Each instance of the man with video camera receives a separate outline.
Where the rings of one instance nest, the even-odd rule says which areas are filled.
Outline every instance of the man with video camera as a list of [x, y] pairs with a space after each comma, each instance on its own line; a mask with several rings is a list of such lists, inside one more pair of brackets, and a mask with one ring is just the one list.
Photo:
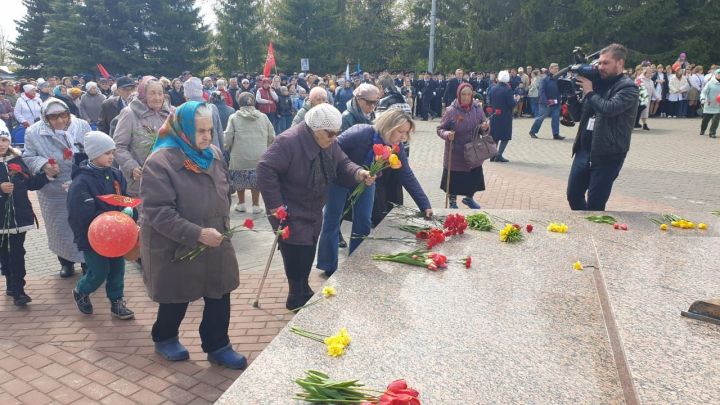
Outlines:
[[580, 117], [578, 132], [573, 147], [574, 158], [568, 180], [567, 197], [571, 210], [604, 211], [611, 192], [613, 183], [618, 176], [628, 151], [639, 102], [639, 93], [638, 88], [631, 79], [623, 75], [624, 65], [627, 55], [627, 48], [618, 44], [611, 44], [600, 51], [600, 55], [597, 64], [599, 79], [594, 81], [578, 74], [575, 82], [582, 87], [583, 96], [581, 100], [576, 97], [568, 98], [568, 107], [573, 117]]

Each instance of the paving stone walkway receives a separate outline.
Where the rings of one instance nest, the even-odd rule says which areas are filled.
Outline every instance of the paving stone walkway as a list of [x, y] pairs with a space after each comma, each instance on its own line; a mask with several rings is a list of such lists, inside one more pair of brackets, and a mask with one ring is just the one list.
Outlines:
[[[214, 402], [240, 373], [210, 365], [201, 350], [198, 330], [202, 312], [201, 302], [191, 304], [181, 330], [181, 339], [192, 354], [189, 362], [169, 363], [156, 356], [149, 335], [158, 306], [147, 298], [139, 269], [133, 264], [127, 265], [125, 290], [128, 306], [136, 312], [135, 320], [123, 321], [111, 319], [104, 289], [92, 295], [96, 314], [87, 317], [77, 311], [70, 292], [78, 277], [59, 279], [57, 259], [48, 252], [45, 232], [41, 229], [28, 233], [26, 245], [29, 293], [34, 301], [24, 309], [16, 309], [9, 298], [0, 297], [0, 404], [158, 404], [199, 404]], [[633, 211], [720, 210], [720, 170], [717, 165], [720, 141], [698, 135], [699, 120], [650, 119], [651, 132], [635, 132], [630, 153], [607, 208]], [[515, 120], [515, 136], [506, 153], [509, 164], [485, 163], [486, 191], [475, 196], [484, 208], [528, 209], [567, 209], [565, 192], [574, 129], [562, 128], [566, 141], [550, 141], [548, 121], [538, 135], [546, 139], [531, 140], [527, 134], [531, 119]], [[272, 241], [269, 233], [241, 233], [233, 240], [241, 268], [241, 287], [232, 294], [231, 342], [252, 361], [293, 315], [283, 307], [287, 289], [279, 255], [275, 257], [261, 300], [261, 310], [251, 307]], [[439, 187], [443, 145], [434, 133], [436, 122], [421, 122], [412, 142], [411, 161], [414, 170], [436, 207], [443, 207], [444, 195]], [[321, 286], [324, 280], [314, 271], [310, 281], [314, 288]], [[233, 223], [240, 223], [250, 215], [232, 212]], [[261, 215], [254, 215], [258, 227], [268, 229]]]

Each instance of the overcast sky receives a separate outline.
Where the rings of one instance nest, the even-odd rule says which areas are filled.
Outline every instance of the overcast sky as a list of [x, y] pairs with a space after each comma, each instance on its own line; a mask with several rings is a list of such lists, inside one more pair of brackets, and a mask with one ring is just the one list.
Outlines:
[[[26, 13], [25, 7], [22, 4], [22, 0], [0, 0], [0, 5], [1, 3], [3, 12], [0, 12], [0, 26], [11, 41], [15, 39], [17, 35], [15, 20], [21, 19]], [[214, 0], [195, 0], [197, 4], [201, 6], [201, 13], [206, 23], [213, 25], [215, 20], [215, 16], [213, 10], [213, 6]]]

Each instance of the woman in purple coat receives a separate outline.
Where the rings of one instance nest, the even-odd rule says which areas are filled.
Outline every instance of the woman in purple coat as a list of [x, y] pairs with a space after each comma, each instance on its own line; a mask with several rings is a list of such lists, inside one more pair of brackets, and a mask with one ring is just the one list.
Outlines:
[[[480, 205], [472, 199], [475, 192], [484, 190], [485, 188], [482, 166], [471, 168], [464, 159], [464, 146], [470, 142], [474, 129], [479, 125], [483, 125], [483, 130], [487, 131], [489, 127], [481, 107], [473, 102], [473, 90], [471, 85], [467, 83], [461, 83], [457, 91], [457, 97], [447, 109], [437, 130], [438, 136], [445, 141], [443, 173], [440, 188], [449, 193], [449, 208], [458, 208], [456, 199], [457, 195], [464, 195], [462, 202], [471, 209], [481, 209]], [[451, 176], [449, 190], [446, 190], [446, 182], [448, 171], [448, 163]], [[452, 148], [452, 160], [448, 162], [450, 148]]]
[[[305, 114], [304, 123], [294, 126], [280, 135], [262, 156], [257, 166], [257, 184], [269, 213], [274, 214], [280, 207], [286, 207], [288, 216], [285, 224], [290, 230], [290, 237], [279, 242], [289, 286], [286, 308], [291, 310], [303, 306], [314, 294], [309, 285], [308, 281], [322, 224], [322, 211], [327, 197], [327, 187], [337, 179], [354, 179], [355, 183], [362, 181], [371, 186], [375, 179], [369, 172], [351, 161], [336, 143], [342, 120], [340, 112], [333, 106], [324, 103], [314, 107]], [[271, 225], [277, 229], [278, 221], [271, 215]]]

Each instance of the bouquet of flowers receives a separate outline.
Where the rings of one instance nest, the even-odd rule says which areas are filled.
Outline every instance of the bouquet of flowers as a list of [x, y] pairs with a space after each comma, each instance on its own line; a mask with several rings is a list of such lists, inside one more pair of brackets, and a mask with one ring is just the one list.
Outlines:
[[429, 252], [425, 250], [417, 250], [410, 252], [404, 252], [386, 255], [378, 254], [372, 256], [373, 260], [388, 261], [407, 264], [420, 267], [424, 267], [430, 270], [435, 271], [441, 268], [447, 268], [447, 262], [448, 258], [444, 255], [434, 252]]
[[[397, 154], [399, 151], [399, 146], [395, 145], [392, 147], [380, 144], [374, 144], [373, 147], [374, 158], [370, 166], [365, 168], [370, 172], [370, 176], [375, 176], [382, 171], [388, 168], [396, 169], [400, 169], [402, 165]], [[343, 215], [346, 215], [354, 205], [359, 197], [365, 190], [368, 186], [362, 181], [353, 191], [348, 198], [349, 203]]]
[[338, 357], [343, 355], [346, 347], [349, 345], [352, 340], [346, 328], [341, 328], [337, 334], [330, 336], [307, 331], [296, 326], [292, 326], [290, 330], [291, 332], [318, 342], [326, 344], [327, 350], [327, 355], [334, 357]]
[[[4, 209], [5, 209], [4, 214], [5, 212], [4, 220], [3, 229], [8, 229], [12, 226], [14, 215], [14, 201], [13, 194], [14, 193], [10, 192], [7, 197]], [[22, 166], [16, 163], [7, 164], [8, 181], [12, 183], [15, 176], [19, 174], [26, 178], [30, 176], [22, 171]], [[6, 238], [9, 239], [9, 233], [4, 233], [0, 240], [4, 241]], [[8, 251], [10, 250], [10, 246], [8, 243]]]
[[297, 394], [293, 399], [313, 403], [338, 404], [352, 404], [369, 405], [373, 404], [386, 405], [420, 405], [419, 392], [408, 386], [405, 380], [400, 379], [394, 381], [388, 385], [385, 391], [370, 389], [356, 379], [343, 381], [333, 380], [325, 373], [314, 370], [306, 370], [304, 378], [298, 379], [294, 382], [301, 387], [303, 391]]

